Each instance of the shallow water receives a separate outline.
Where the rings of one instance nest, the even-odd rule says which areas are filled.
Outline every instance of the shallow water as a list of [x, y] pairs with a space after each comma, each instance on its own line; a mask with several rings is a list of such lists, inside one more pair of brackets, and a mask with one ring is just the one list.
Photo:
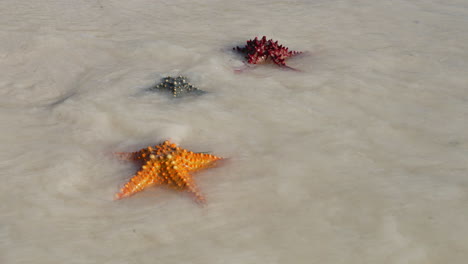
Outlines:
[[[198, 4], [191, 1], [21, 1], [8, 0], [0, 11], [0, 141], [3, 150], [0, 154], [1, 181], [0, 192], [0, 263], [357, 263], [465, 263], [468, 256], [467, 164], [468, 128], [468, 4], [464, 1], [318, 1], [204, 1]], [[138, 168], [131, 164], [117, 161], [111, 152], [135, 150], [169, 138], [192, 151], [207, 152], [230, 158], [228, 164], [197, 174], [197, 182], [208, 201], [205, 207], [197, 206], [189, 195], [162, 188], [153, 188], [121, 201], [111, 200], [118, 189]], [[302, 72], [287, 71], [271, 65], [258, 66], [236, 75], [232, 70], [242, 66], [242, 57], [230, 49], [262, 34], [294, 49], [308, 52], [287, 61]], [[209, 94], [175, 100], [166, 95], [145, 91], [165, 75], [184, 75]]]

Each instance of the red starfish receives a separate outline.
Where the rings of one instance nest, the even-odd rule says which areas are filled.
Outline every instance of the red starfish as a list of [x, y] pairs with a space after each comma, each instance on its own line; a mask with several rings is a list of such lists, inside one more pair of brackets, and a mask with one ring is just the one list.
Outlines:
[[270, 58], [275, 64], [292, 69], [294, 69], [286, 65], [285, 60], [290, 57], [302, 53], [298, 51], [289, 51], [288, 48], [281, 45], [278, 45], [278, 41], [273, 42], [273, 39], [267, 40], [265, 35], [259, 41], [257, 37], [252, 40], [248, 40], [246, 46], [242, 48], [238, 46], [232, 49], [246, 54], [246, 58], [249, 64], [257, 64], [266, 62]]

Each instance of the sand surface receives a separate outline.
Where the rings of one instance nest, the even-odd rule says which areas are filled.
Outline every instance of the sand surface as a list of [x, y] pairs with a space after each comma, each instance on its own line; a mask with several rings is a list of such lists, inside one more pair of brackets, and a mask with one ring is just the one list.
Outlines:
[[[115, 1], [2, 0], [0, 12], [0, 213], [0, 263], [113, 263], [175, 263], [282, 264], [286, 263], [351, 264], [406, 264], [467, 263], [468, 252], [468, 1], [375, 1], [369, 0], [337, 1]], [[152, 188], [122, 201], [113, 201], [113, 194], [139, 169], [135, 165], [118, 161], [111, 154], [116, 151], [133, 151], [168, 138], [193, 151], [208, 152], [231, 159], [223, 166], [200, 173], [195, 177], [208, 202], [201, 208], [186, 194], [163, 188]], [[243, 65], [243, 57], [231, 49], [251, 38], [265, 35], [293, 49], [308, 52], [289, 60], [288, 64], [303, 72], [283, 70], [273, 65], [257, 66], [237, 75], [232, 70]], [[148, 88], [167, 75], [184, 75], [208, 94], [174, 100], [164, 94], [148, 92]]]

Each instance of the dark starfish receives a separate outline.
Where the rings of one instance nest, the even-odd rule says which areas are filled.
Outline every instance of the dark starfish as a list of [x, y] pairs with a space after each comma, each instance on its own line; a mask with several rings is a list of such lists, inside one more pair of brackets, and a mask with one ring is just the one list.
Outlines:
[[195, 95], [200, 95], [206, 93], [194, 86], [189, 82], [187, 78], [183, 76], [179, 76], [175, 78], [169, 76], [162, 79], [160, 83], [150, 88], [150, 90], [167, 91], [171, 92], [174, 98], [177, 98], [192, 94]]
[[246, 47], [240, 47], [238, 46], [232, 49], [246, 54], [245, 58], [249, 64], [256, 64], [263, 63], [270, 59], [277, 65], [292, 69], [294, 69], [286, 65], [285, 60], [290, 57], [302, 53], [298, 51], [289, 51], [288, 48], [278, 44], [278, 41], [273, 42], [273, 39], [267, 40], [266, 36], [263, 36], [260, 40], [256, 37], [252, 40], [248, 40]]

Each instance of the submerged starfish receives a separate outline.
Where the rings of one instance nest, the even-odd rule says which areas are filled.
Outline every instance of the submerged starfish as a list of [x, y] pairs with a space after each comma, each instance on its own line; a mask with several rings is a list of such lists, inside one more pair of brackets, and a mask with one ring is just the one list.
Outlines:
[[179, 76], [175, 78], [167, 76], [167, 77], [163, 78], [160, 83], [155, 86], [151, 87], [150, 90], [157, 90], [164, 91], [162, 90], [170, 91], [175, 99], [176, 98], [191, 94], [198, 95], [204, 94], [205, 92], [192, 85], [185, 76]]
[[157, 185], [167, 185], [177, 190], [185, 190], [193, 194], [198, 202], [202, 203], [206, 200], [200, 193], [190, 173], [196, 171], [214, 166], [217, 161], [223, 159], [213, 155], [201, 153], [195, 153], [179, 147], [175, 144], [168, 141], [153, 147], [149, 146], [136, 152], [121, 152], [116, 154], [121, 160], [141, 161], [143, 164], [140, 171], [126, 183], [124, 187], [115, 195], [115, 199], [121, 199], [132, 195], [150, 186]]
[[238, 46], [232, 49], [246, 54], [245, 58], [249, 64], [256, 64], [263, 63], [270, 59], [276, 64], [280, 66], [286, 67], [292, 69], [294, 69], [286, 65], [285, 60], [290, 57], [302, 53], [298, 51], [289, 51], [288, 48], [281, 45], [278, 45], [278, 41], [273, 42], [273, 39], [267, 40], [266, 36], [263, 36], [260, 40], [256, 37], [252, 40], [248, 40], [246, 46], [242, 48]]

